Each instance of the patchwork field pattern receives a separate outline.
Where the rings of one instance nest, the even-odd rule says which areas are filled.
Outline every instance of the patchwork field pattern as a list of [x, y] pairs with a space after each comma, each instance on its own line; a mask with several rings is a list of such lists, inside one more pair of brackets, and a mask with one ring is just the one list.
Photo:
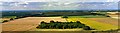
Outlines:
[[117, 26], [110, 24], [105, 23], [101, 23], [98, 21], [88, 20], [90, 19], [84, 18], [69, 18], [66, 20], [71, 21], [79, 21], [84, 24], [86, 24], [86, 25], [91, 27], [97, 30], [101, 30], [99, 31], [103, 30], [101, 31], [110, 30], [114, 30], [118, 29], [118, 26]]
[[66, 18], [56, 17], [25, 17], [27, 18], [23, 18], [14, 20], [4, 23], [2, 23], [2, 31], [35, 31], [37, 26], [39, 25], [41, 21], [46, 21], [44, 22], [50, 23], [48, 22], [52, 20], [57, 21], [65, 22], [69, 21], [70, 22], [71, 21], [76, 22], [74, 21], [79, 21], [84, 24], [91, 27], [92, 28], [96, 29], [97, 30], [101, 30], [99, 31], [103, 30], [101, 31], [106, 30], [114, 30], [118, 29], [118, 24], [117, 26], [118, 21], [117, 23], [118, 20], [107, 18], [76, 18], [74, 17], [73, 19], [73, 17], [65, 19]]

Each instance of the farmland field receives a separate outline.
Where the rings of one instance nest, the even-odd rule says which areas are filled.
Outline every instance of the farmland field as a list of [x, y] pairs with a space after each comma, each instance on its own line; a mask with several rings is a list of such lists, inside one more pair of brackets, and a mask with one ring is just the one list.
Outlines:
[[16, 18], [16, 16], [4, 16], [1, 18]]
[[2, 24], [0, 22], [0, 32], [2, 32]]
[[87, 18], [87, 19], [99, 22], [103, 23], [110, 24], [118, 26], [118, 19], [108, 18]]
[[84, 16], [67, 16], [70, 18], [105, 18], [105, 16], [99, 16], [95, 15], [97, 16], [93, 15], [86, 15]]
[[[118, 29], [118, 27], [117, 23], [118, 23], [116, 19], [108, 18], [104, 16], [68, 16], [68, 18], [64, 19], [66, 18], [61, 18], [60, 16], [58, 17], [29, 17], [17, 19], [4, 23], [2, 23], [2, 30], [5, 31], [46, 31], [41, 29], [37, 29], [35, 28], [39, 25], [41, 21], [45, 21], [45, 22], [49, 23], [49, 21], [54, 20], [55, 21], [68, 22], [72, 21], [75, 22], [75, 21], [79, 21], [84, 24], [91, 27], [92, 28], [98, 30], [99, 31], [103, 30], [102, 31], [110, 30], [114, 30]], [[61, 31], [61, 29], [52, 29], [54, 31], [59, 30], [57, 31]], [[46, 30], [47, 31], [49, 31], [50, 30], [51, 32], [51, 29], [47, 29]], [[69, 31], [73, 30], [71, 31], [75, 30], [78, 31], [75, 29], [72, 30], [72, 29]], [[82, 29], [77, 29], [80, 30]], [[106, 21], [107, 19], [108, 21]], [[111, 21], [109, 21], [109, 20], [110, 20]], [[8, 29], [8, 27], [9, 27], [9, 28]]]
[[[108, 18], [106, 18], [102, 19], [102, 17], [100, 17], [97, 19], [98, 18], [94, 19], [92, 18], [94, 17], [90, 18], [84, 18], [77, 16], [78, 17], [73, 16], [75, 17], [70, 17], [66, 20], [69, 21], [80, 21], [80, 22], [89, 26], [92, 28], [96, 29], [97, 30], [104, 30], [102, 31], [109, 30], [114, 30], [118, 29], [118, 27], [117, 22], [118, 24], [117, 20], [112, 19]], [[101, 19], [100, 21], [99, 18], [101, 18]], [[108, 21], [109, 20], [111, 21]]]
[[2, 23], [2, 31], [27, 31], [31, 30], [29, 31], [36, 29], [36, 25], [37, 27], [39, 25], [41, 21], [45, 21], [46, 22], [52, 20], [56, 21], [60, 21], [65, 22], [66, 20], [60, 17], [25, 17], [27, 18], [23, 18], [14, 20], [4, 23]]
[[0, 18], [0, 23], [1, 23], [5, 20], [10, 20], [10, 18]]

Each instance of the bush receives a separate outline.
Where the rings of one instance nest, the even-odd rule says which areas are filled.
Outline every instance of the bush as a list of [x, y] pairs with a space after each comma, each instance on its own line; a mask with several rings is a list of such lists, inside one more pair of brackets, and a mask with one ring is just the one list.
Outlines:
[[8, 22], [8, 20], [4, 20], [2, 23]]
[[53, 19], [52, 21], [51, 19], [50, 23], [54, 23]]
[[14, 19], [20, 19], [18, 17]]
[[80, 21], [76, 21], [76, 22], [81, 24], [81, 22]]
[[48, 26], [44, 23], [43, 22], [40, 26], [39, 24], [40, 28], [46, 28]]
[[85, 26], [81, 24], [79, 24], [77, 28], [81, 28]]
[[42, 21], [41, 20], [41, 24], [46, 22]]
[[111, 16], [107, 16], [105, 17], [109, 17]]
[[10, 18], [10, 20], [14, 20], [14, 18]]
[[63, 16], [62, 18], [69, 18], [67, 16]]
[[40, 26], [35, 27], [38, 28], [40, 28]]
[[91, 30], [89, 26], [86, 26], [82, 28], [85, 30]]

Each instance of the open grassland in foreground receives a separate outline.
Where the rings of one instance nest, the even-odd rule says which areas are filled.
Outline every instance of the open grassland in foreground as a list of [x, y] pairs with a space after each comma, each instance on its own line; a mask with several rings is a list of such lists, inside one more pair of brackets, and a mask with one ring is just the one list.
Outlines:
[[66, 20], [71, 21], [80, 21], [82, 23], [88, 25], [86, 26], [90, 26], [90, 27], [100, 31], [102, 30], [103, 31], [110, 30], [114, 30], [118, 29], [118, 26], [113, 25], [105, 23], [101, 23], [97, 21], [90, 20], [85, 18], [69, 18]]

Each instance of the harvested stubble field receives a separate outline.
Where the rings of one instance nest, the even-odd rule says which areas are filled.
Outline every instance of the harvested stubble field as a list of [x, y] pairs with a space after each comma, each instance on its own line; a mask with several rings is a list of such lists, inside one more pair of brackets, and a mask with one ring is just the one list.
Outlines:
[[23, 18], [14, 20], [4, 23], [2, 23], [2, 31], [32, 31], [37, 28], [35, 27], [38, 26], [38, 23], [39, 25], [41, 21], [43, 21], [47, 22], [51, 20], [58, 21], [66, 22], [66, 20], [60, 17], [25, 17], [27, 18]]
[[[98, 30], [102, 31], [100, 30], [104, 31], [109, 30], [113, 30], [118, 29], [118, 26], [112, 25], [113, 24], [103, 23], [99, 21], [95, 21], [85, 18], [69, 18], [66, 20], [71, 21], [81, 21], [81, 23], [85, 24], [97, 30]], [[108, 19], [108, 21], [109, 21], [109, 20]]]

